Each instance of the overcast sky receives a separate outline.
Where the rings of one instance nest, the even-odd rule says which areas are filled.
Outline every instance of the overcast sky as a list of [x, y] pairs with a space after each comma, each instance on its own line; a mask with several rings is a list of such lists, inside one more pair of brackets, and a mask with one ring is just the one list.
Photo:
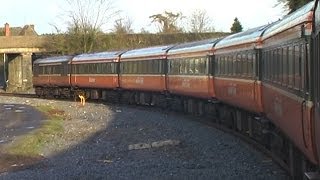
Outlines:
[[[251, 28], [266, 24], [277, 20], [283, 16], [286, 13], [281, 5], [275, 6], [277, 4], [277, 0], [114, 0], [113, 5], [115, 8], [121, 10], [121, 17], [129, 17], [132, 21], [132, 26], [135, 32], [140, 32], [141, 28], [153, 32], [157, 30], [155, 25], [151, 23], [149, 16], [167, 11], [174, 12], [174, 13], [181, 12], [184, 16], [188, 17], [197, 9], [207, 11], [207, 15], [212, 19], [213, 25], [216, 31], [220, 31], [229, 32], [232, 24], [235, 17], [237, 17], [245, 30]], [[36, 30], [39, 34], [56, 32], [51, 24], [57, 24], [60, 28], [66, 25], [63, 19], [59, 18], [63, 12], [60, 7], [65, 7], [65, 0], [10, 0], [1, 2], [0, 21], [3, 25], [7, 22], [12, 26], [23, 26], [26, 24], [34, 24]], [[111, 23], [109, 27], [105, 27], [104, 31], [109, 31], [112, 27]]]

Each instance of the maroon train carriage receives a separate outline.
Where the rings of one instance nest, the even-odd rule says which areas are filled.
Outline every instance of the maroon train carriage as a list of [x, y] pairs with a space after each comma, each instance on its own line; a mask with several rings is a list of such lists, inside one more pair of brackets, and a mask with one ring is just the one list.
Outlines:
[[70, 96], [70, 78], [69, 65], [68, 65], [72, 58], [72, 56], [61, 56], [57, 57], [50, 57], [46, 58], [38, 59], [33, 63], [33, 85], [35, 89], [35, 93], [40, 96], [58, 96], [62, 95], [68, 97]]
[[167, 86], [168, 91], [171, 95], [171, 102], [170, 102], [172, 109], [179, 111], [183, 111], [195, 114], [202, 114], [204, 106], [210, 104], [205, 101], [214, 101], [215, 96], [213, 72], [213, 48], [215, 44], [220, 40], [218, 39], [209, 39], [195, 42], [191, 42], [177, 45], [168, 51], [168, 63]]
[[120, 62], [120, 69], [119, 80], [121, 89], [124, 90], [122, 100], [128, 100], [132, 103], [147, 104], [154, 105], [154, 104], [162, 102], [164, 97], [163, 93], [167, 90], [166, 83], [166, 66], [167, 60], [166, 56], [167, 52], [172, 46], [157, 46], [153, 47], [131, 50], [126, 52], [121, 55]]
[[167, 85], [168, 91], [172, 94], [176, 94], [190, 96], [198, 98], [207, 99], [213, 99], [215, 96], [215, 92], [213, 84], [213, 46], [220, 40], [216, 39], [210, 39], [201, 41], [182, 44], [178, 45], [174, 47], [168, 51], [168, 66]]
[[309, 81], [310, 77], [309, 72], [311, 59], [310, 58], [310, 45], [312, 25], [313, 8], [314, 2], [311, 2], [286, 17], [266, 30], [263, 36], [263, 45], [262, 60], [263, 64], [262, 87], [262, 99], [265, 115], [290, 138], [293, 143], [303, 152], [312, 163], [317, 163], [316, 146], [314, 136], [314, 119], [312, 115], [314, 105], [311, 99], [311, 90]]
[[78, 55], [73, 58], [71, 62], [71, 85], [78, 95], [80, 93], [85, 93], [86, 98], [97, 99], [103, 98], [102, 99], [106, 100], [110, 98], [115, 98], [116, 94], [113, 90], [119, 88], [118, 74], [119, 68], [119, 56], [124, 52], [120, 51], [116, 51], [112, 52], [104, 52], [85, 54]]
[[227, 37], [218, 42], [215, 46], [215, 58], [216, 62], [215, 67], [215, 79], [214, 83], [217, 99], [232, 105], [252, 112], [259, 113], [263, 112], [263, 109], [261, 101], [261, 82], [259, 78], [260, 71], [259, 70], [259, 61], [261, 46], [261, 36], [262, 34], [268, 26], [262, 26], [235, 34]]
[[313, 30], [313, 36], [311, 48], [312, 48], [312, 54], [313, 63], [309, 66], [311, 66], [311, 77], [309, 81], [312, 84], [311, 89], [312, 99], [314, 103], [314, 107], [312, 112], [313, 114], [313, 122], [312, 126], [314, 129], [314, 136], [315, 134], [314, 141], [316, 142], [316, 146], [318, 158], [318, 162], [319, 164], [320, 148], [320, 32], [320, 5], [319, 0], [318, 0], [316, 1], [315, 2], [314, 19]]

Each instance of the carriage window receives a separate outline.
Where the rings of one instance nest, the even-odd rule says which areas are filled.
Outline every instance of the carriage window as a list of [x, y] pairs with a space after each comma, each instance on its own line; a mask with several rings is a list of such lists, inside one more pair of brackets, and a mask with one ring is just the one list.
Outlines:
[[275, 82], [279, 82], [279, 67], [278, 54], [278, 50], [276, 49], [274, 49], [273, 53], [274, 67], [274, 71], [275, 69], [274, 74], [275, 74], [274, 79]]
[[221, 67], [220, 70], [221, 74], [223, 73], [221, 72], [223, 67], [225, 72], [226, 70], [225, 74], [228, 75], [229, 72], [228, 67], [228, 56], [222, 56], [221, 58], [221, 62], [224, 61], [225, 63], [224, 67], [221, 63]]
[[184, 73], [185, 65], [184, 61], [181, 59], [176, 61], [179, 61], [180, 66], [179, 67], [179, 74], [183, 74]]
[[170, 68], [170, 74], [178, 74], [179, 70], [179, 67], [177, 63], [176, 64], [176, 60], [169, 60], [171, 61], [170, 65], [171, 63]]
[[266, 67], [267, 71], [266, 69], [267, 73], [267, 78], [269, 82], [271, 79], [271, 60], [270, 56], [271, 52], [269, 51], [267, 51], [266, 53], [266, 57], [267, 69]]
[[97, 74], [103, 74], [102, 68], [105, 63], [98, 63], [97, 66]]
[[283, 83], [284, 85], [288, 85], [289, 81], [288, 83], [288, 72], [289, 74], [288, 70], [289, 72], [288, 67], [288, 47], [285, 47], [281, 50], [283, 50], [282, 54], [283, 68]]
[[150, 61], [149, 60], [146, 66], [147, 66], [146, 69], [147, 67], [147, 72], [152, 73], [150, 72], [154, 72], [153, 68], [154, 60]]
[[249, 77], [253, 77], [253, 55], [254, 54], [250, 53], [248, 55], [248, 73]]
[[200, 58], [195, 58], [194, 61], [194, 74], [199, 75], [197, 74], [201, 74], [201, 70], [199, 69], [201, 69], [200, 64], [200, 60], [203, 60]]
[[222, 58], [224, 59], [221, 59], [221, 74], [224, 75], [226, 74], [226, 67], [225, 69], [226, 65], [226, 58]]
[[174, 68], [174, 64], [172, 60], [168, 60], [168, 65], [169, 63], [168, 70], [168, 74], [174, 74], [175, 71], [174, 70], [175, 66]]
[[273, 83], [275, 80], [275, 70], [276, 72], [275, 65], [276, 67], [275, 62], [275, 54], [274, 56], [275, 53], [273, 48], [270, 53], [270, 54], [271, 70], [270, 68], [271, 72], [271, 79], [270, 79]]
[[125, 73], [124, 66], [122, 65], [124, 65], [121, 61], [120, 66], [120, 70], [121, 74]]
[[232, 63], [233, 61], [232, 65], [233, 63], [232, 75], [235, 76], [236, 76], [237, 70], [237, 56], [235, 55], [232, 56]]
[[200, 73], [203, 74], [208, 74], [208, 67], [209, 61], [209, 57], [204, 57], [200, 59]]
[[277, 51], [277, 58], [279, 66], [279, 75], [278, 73], [279, 78], [278, 78], [279, 80], [278, 81], [281, 85], [283, 82], [283, 63], [282, 52], [282, 48], [278, 48]]
[[183, 59], [185, 66], [184, 73], [182, 74], [188, 74], [190, 65], [190, 61], [189, 63], [188, 59]]
[[228, 56], [224, 56], [224, 58], [226, 63], [225, 67], [226, 65], [225, 70], [226, 68], [226, 75], [228, 75], [228, 76], [232, 74], [232, 59]]
[[223, 57], [219, 57], [218, 59], [217, 57], [217, 61], [215, 73], [218, 75], [222, 74], [221, 73], [221, 58]]
[[158, 73], [162, 72], [160, 70], [161, 67], [160, 64], [158, 60], [154, 60], [153, 64], [155, 68], [153, 72]]
[[187, 70], [187, 74], [191, 74], [189, 75], [194, 74], [195, 70], [194, 71], [195, 68], [194, 59], [192, 58], [188, 59], [185, 60], [187, 61], [189, 66]]
[[122, 62], [121, 64], [122, 68], [122, 72], [124, 73], [128, 73], [128, 69], [126, 64]]
[[301, 56], [300, 49], [299, 45], [295, 45], [294, 48], [294, 69], [295, 67], [294, 72], [294, 79], [295, 83], [294, 81], [295, 87], [297, 89], [301, 89], [301, 65], [302, 67], [301, 60]]
[[137, 74], [143, 73], [142, 68], [142, 63], [144, 62], [140, 61], [136, 61], [135, 63], [137, 64], [137, 71], [134, 73], [139, 73]]
[[257, 75], [256, 70], [257, 72], [257, 64], [256, 55], [258, 54], [254, 53], [253, 52], [252, 61], [252, 77], [256, 77]]
[[242, 54], [241, 60], [242, 58], [242, 64], [241, 68], [242, 70], [242, 74], [243, 76], [247, 76], [248, 72], [248, 70], [247, 65], [248, 67], [247, 63], [248, 65], [247, 58], [247, 53], [243, 53], [245, 54]]
[[281, 84], [281, 76], [280, 74], [282, 70], [281, 71], [281, 66], [279, 54], [279, 48], [276, 48], [274, 51], [275, 67], [276, 72], [275, 81], [280, 84]]
[[220, 55], [219, 62], [219, 75], [222, 75], [222, 61], [224, 57], [221, 57]]
[[288, 47], [288, 82], [289, 86], [292, 86], [293, 88], [294, 84], [294, 78], [293, 80], [294, 72], [294, 50], [292, 46]]
[[266, 72], [266, 68], [267, 64], [266, 59], [266, 53], [264, 52], [262, 52], [262, 61], [261, 62], [263, 63], [262, 68], [263, 68], [262, 71], [262, 77], [264, 81], [266, 78], [266, 74], [267, 76]]
[[241, 62], [242, 64], [241, 58], [241, 54], [237, 54], [239, 55], [236, 55], [236, 75], [239, 76], [242, 74], [241, 69]]
[[308, 45], [301, 45], [301, 74], [302, 82], [301, 80], [302, 85], [301, 83], [302, 90], [307, 91], [308, 91], [307, 88], [306, 84], [307, 84], [306, 80], [306, 76], [307, 76], [305, 71], [307, 59], [307, 57], [309, 57], [306, 52], [310, 52], [308, 50], [308, 46], [310, 45], [306, 44]]

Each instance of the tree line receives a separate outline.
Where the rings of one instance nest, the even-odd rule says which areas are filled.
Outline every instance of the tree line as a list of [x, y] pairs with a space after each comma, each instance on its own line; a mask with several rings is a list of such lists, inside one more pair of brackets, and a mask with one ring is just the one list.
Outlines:
[[[172, 12], [166, 11], [162, 13], [149, 16], [151, 22], [158, 27], [158, 32], [154, 35], [142, 28], [140, 33], [134, 33], [132, 26], [132, 20], [128, 17], [120, 17], [120, 12], [113, 5], [112, 0], [67, 0], [68, 4], [70, 8], [66, 10], [64, 17], [66, 20], [67, 29], [64, 33], [56, 26], [56, 33], [48, 35], [49, 39], [47, 47], [61, 54], [87, 53], [92, 52], [116, 49], [135, 48], [163, 44], [200, 40], [205, 38], [216, 37], [224, 33], [216, 33], [214, 28], [213, 21], [208, 15], [205, 10], [195, 10], [190, 17], [186, 17], [180, 12]], [[308, 2], [305, 0], [278, 0], [278, 3], [289, 9], [289, 13]], [[230, 30], [231, 33], [241, 32], [243, 28], [238, 18], [236, 16]], [[104, 33], [102, 29], [107, 25], [114, 16], [119, 16], [114, 22], [110, 33]], [[181, 24], [189, 24], [187, 28]], [[165, 40], [168, 36], [170, 39]]]

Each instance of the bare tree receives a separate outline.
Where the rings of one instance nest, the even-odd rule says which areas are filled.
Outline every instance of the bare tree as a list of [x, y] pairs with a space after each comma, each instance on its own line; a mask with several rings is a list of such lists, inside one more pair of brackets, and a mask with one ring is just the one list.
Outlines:
[[140, 30], [140, 33], [143, 34], [150, 34], [150, 32], [149, 31], [142, 27]]
[[195, 10], [192, 14], [189, 21], [190, 27], [190, 31], [196, 33], [210, 32], [214, 32], [213, 22], [207, 14], [206, 10], [201, 10], [197, 9], [199, 10]]
[[159, 32], [162, 33], [172, 33], [183, 32], [183, 29], [178, 26], [178, 21], [183, 19], [182, 13], [174, 13], [165, 11], [164, 14], [156, 14], [148, 17], [152, 19], [152, 23], [157, 23], [159, 28]]
[[67, 34], [70, 35], [70, 40], [74, 40], [78, 42], [72, 44], [75, 46], [77, 45], [79, 46], [77, 51], [82, 52], [91, 52], [93, 49], [97, 39], [97, 35], [102, 32], [102, 28], [108, 23], [110, 22], [111, 18], [120, 12], [114, 9], [112, 5], [112, 0], [67, 0], [70, 9], [67, 12], [68, 18], [67, 22], [68, 26]]
[[124, 18], [117, 19], [114, 23], [114, 25], [113, 32], [117, 34], [129, 34], [134, 32], [132, 28], [132, 20], [128, 17]]

